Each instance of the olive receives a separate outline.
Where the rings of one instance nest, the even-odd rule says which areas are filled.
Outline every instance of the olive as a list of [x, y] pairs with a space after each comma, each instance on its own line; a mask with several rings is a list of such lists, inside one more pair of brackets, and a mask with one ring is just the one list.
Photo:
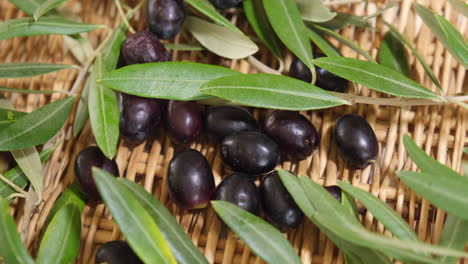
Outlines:
[[141, 63], [158, 62], [164, 62], [169, 61], [169, 55], [163, 44], [159, 40], [154, 34], [148, 31], [141, 31], [127, 37], [124, 42], [122, 46], [122, 55], [124, 58], [127, 65], [137, 64]]
[[300, 59], [296, 58], [292, 61], [292, 62], [290, 66], [289, 76], [303, 81], [309, 83], [311, 83], [312, 79], [312, 74], [308, 66], [305, 65]]
[[186, 149], [176, 153], [169, 164], [168, 175], [168, 186], [172, 197], [175, 202], [182, 207], [188, 209], [202, 208], [207, 206], [215, 190], [215, 183], [211, 168], [205, 157], [199, 152], [193, 149]]
[[95, 263], [98, 264], [104, 263], [111, 264], [143, 264], [143, 263], [129, 246], [127, 242], [123, 241], [111, 241], [104, 244], [97, 250], [96, 254]]
[[221, 140], [225, 137], [236, 132], [243, 131], [253, 131], [257, 130], [257, 123], [254, 117], [248, 111], [243, 108], [235, 106], [223, 105], [225, 106], [218, 106], [208, 109], [207, 114], [205, 120], [205, 128], [207, 132], [218, 140]]
[[6, 151], [1, 151], [0, 154], [0, 174], [4, 173], [12, 167], [14, 160], [10, 152]]
[[283, 231], [297, 227], [301, 222], [303, 218], [303, 212], [302, 212], [284, 186], [277, 172], [275, 171], [265, 176], [262, 180], [259, 187], [263, 209], [268, 221]]
[[79, 152], [75, 161], [74, 171], [78, 182], [83, 192], [87, 194], [89, 198], [95, 201], [101, 200], [101, 198], [96, 186], [96, 185], [92, 176], [92, 167], [97, 167], [111, 174], [116, 177], [120, 176], [119, 175], [119, 170], [116, 162], [107, 158], [97, 146], [92, 146], [86, 148]]
[[146, 19], [149, 26], [150, 31], [157, 35], [160, 39], [168, 39], [173, 37], [177, 35], [181, 30], [185, 19], [185, 15], [183, 7], [182, 1], [178, 0], [148, 0], [147, 3]]
[[161, 110], [157, 99], [145, 98], [121, 93], [122, 102], [121, 100], [120, 132], [123, 138], [128, 142], [138, 144], [144, 141], [157, 130], [156, 128], [160, 122], [161, 116]]
[[217, 8], [222, 9], [233, 8], [238, 6], [242, 1], [243, 0], [210, 0], [211, 3]]
[[195, 101], [177, 101], [171, 100], [167, 105], [166, 120], [168, 127], [169, 133], [174, 140], [178, 143], [183, 144], [187, 144], [195, 141], [201, 132], [203, 127], [203, 121], [202, 110], [199, 104]]
[[326, 186], [324, 187], [337, 201], [341, 203], [342, 199], [342, 191], [340, 187], [335, 185], [330, 185], [332, 186]]
[[230, 202], [245, 210], [246, 210], [254, 214], [258, 215], [260, 208], [260, 195], [258, 189], [255, 184], [253, 177], [243, 173], [237, 172], [230, 175], [224, 179], [218, 186], [215, 191], [214, 200], [222, 200]]
[[342, 117], [337, 121], [335, 131], [335, 140], [338, 152], [349, 165], [358, 168], [364, 168], [376, 161], [379, 149], [377, 138], [372, 128], [366, 120], [357, 115], [350, 114]]
[[279, 146], [281, 151], [292, 160], [301, 160], [306, 158], [312, 154], [319, 144], [319, 137], [315, 128], [311, 122], [298, 112], [279, 110], [277, 110], [270, 113], [265, 119], [264, 130]]
[[235, 171], [243, 172], [249, 174], [259, 174], [266, 173], [274, 169], [277, 165], [279, 161], [280, 155], [279, 149], [276, 143], [266, 135], [258, 132], [245, 132], [238, 132], [225, 137], [221, 143], [221, 154], [223, 162]]

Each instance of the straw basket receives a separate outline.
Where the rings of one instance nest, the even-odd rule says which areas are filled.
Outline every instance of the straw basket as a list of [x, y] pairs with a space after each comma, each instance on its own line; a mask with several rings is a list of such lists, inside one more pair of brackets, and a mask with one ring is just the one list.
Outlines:
[[[446, 214], [435, 208], [402, 185], [395, 177], [395, 172], [401, 169], [416, 170], [415, 165], [408, 159], [401, 140], [403, 134], [410, 133], [419, 146], [443, 163], [456, 170], [461, 171], [462, 150], [468, 143], [468, 112], [455, 105], [410, 107], [405, 108], [360, 104], [304, 113], [317, 128], [321, 137], [320, 148], [309, 159], [295, 163], [286, 162], [281, 166], [300, 175], [307, 175], [320, 184], [331, 185], [339, 179], [348, 180], [354, 185], [373, 194], [394, 207], [396, 211], [408, 221], [423, 242], [438, 243]], [[196, 212], [180, 210], [170, 199], [166, 183], [166, 171], [174, 152], [182, 147], [173, 144], [162, 127], [156, 139], [131, 149], [121, 140], [116, 158], [122, 176], [137, 182], [166, 205], [211, 263], [262, 263], [259, 259], [222, 224], [211, 208]], [[59, 195], [74, 179], [73, 166], [74, 158], [80, 150], [94, 142], [89, 122], [78, 138], [74, 138], [71, 133], [72, 115], [58, 137], [64, 138], [45, 166], [45, 185], [44, 202], [34, 211], [22, 199], [17, 199], [11, 206], [22, 237], [33, 254], [37, 249], [41, 232], [50, 209]], [[466, 70], [454, 60], [411, 9], [412, 0], [400, 0], [397, 7], [385, 12], [384, 17], [401, 31], [423, 56], [440, 80], [445, 94], [467, 93]], [[350, 170], [337, 154], [330, 135], [337, 117], [352, 112], [364, 116], [374, 128], [380, 144], [381, 153], [377, 164], [362, 170]], [[38, 36], [17, 38], [0, 41], [0, 63], [13, 62], [42, 62], [78, 64], [72, 55], [64, 49], [62, 36]], [[94, 255], [100, 245], [108, 241], [123, 238], [104, 204], [95, 206], [87, 205], [82, 213], [82, 241], [77, 263], [94, 263]], [[298, 228], [285, 234], [299, 254], [304, 263], [343, 263], [343, 254], [309, 221], [305, 221]], [[113, 1], [69, 0], [65, 6], [87, 23], [102, 24], [114, 27], [120, 19]], [[32, 78], [0, 80], [0, 86], [39, 90], [46, 89], [69, 91], [78, 75], [79, 69], [71, 69]], [[229, 60], [221, 58], [207, 51], [173, 51], [172, 61], [184, 60], [222, 65], [244, 73], [258, 72], [245, 60]], [[385, 29], [380, 20], [370, 20], [382, 33], [347, 27], [339, 33], [353, 40], [375, 57]], [[6, 94], [17, 109], [29, 112], [47, 103], [62, 98], [65, 94]], [[211, 163], [217, 184], [227, 172], [223, 167], [218, 149], [204, 137], [190, 146], [202, 152]], [[467, 32], [468, 19], [458, 14], [446, 0], [421, 0], [420, 2], [446, 17], [462, 32]], [[371, 1], [366, 8], [362, 3], [337, 6], [340, 11], [360, 15], [371, 14], [390, 1]], [[436, 89], [413, 56], [409, 56], [413, 78], [432, 90]], [[4, 20], [26, 16], [6, 0], [0, 0], [0, 19]], [[254, 34], [246, 22], [244, 14], [236, 11], [227, 13], [228, 18], [243, 30]], [[377, 232], [386, 233], [383, 225], [377, 222], [369, 212], [362, 216], [363, 225]], [[256, 58], [276, 69], [277, 61], [262, 45]], [[107, 33], [104, 28], [88, 33], [94, 48], [102, 41]], [[145, 14], [141, 12], [132, 19], [135, 29], [145, 29]], [[174, 39], [174, 43], [196, 43], [189, 33], [185, 31]], [[346, 57], [360, 57], [353, 50], [334, 42]], [[361, 95], [370, 97], [385, 96], [364, 87], [357, 92]], [[252, 109], [257, 119], [262, 120], [267, 110]], [[290, 64], [292, 57], [289, 52], [285, 60], [285, 66]], [[128, 3], [133, 5], [138, 1], [132, 0]]]

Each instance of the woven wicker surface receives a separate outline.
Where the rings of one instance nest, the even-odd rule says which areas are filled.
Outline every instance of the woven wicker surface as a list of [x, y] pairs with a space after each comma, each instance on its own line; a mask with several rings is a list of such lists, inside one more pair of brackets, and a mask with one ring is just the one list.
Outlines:
[[[320, 147], [311, 158], [297, 163], [284, 162], [281, 166], [298, 174], [306, 175], [321, 184], [328, 185], [334, 184], [337, 179], [347, 180], [394, 206], [395, 210], [407, 220], [422, 240], [433, 243], [439, 242], [445, 216], [443, 211], [432, 208], [428, 202], [421, 199], [398, 182], [394, 173], [402, 168], [416, 170], [415, 165], [408, 159], [401, 142], [401, 136], [405, 133], [410, 133], [414, 140], [435, 158], [460, 172], [463, 146], [468, 145], [468, 111], [454, 105], [410, 107], [404, 108], [360, 104], [312, 112], [303, 112], [315, 125], [321, 137]], [[221, 224], [211, 208], [195, 212], [180, 210], [171, 200], [168, 194], [165, 177], [168, 164], [174, 152], [181, 148], [172, 143], [161, 127], [156, 140], [131, 148], [121, 140], [116, 158], [122, 176], [138, 182], [163, 202], [175, 216], [211, 263], [262, 263], [236, 237]], [[70, 118], [60, 135], [65, 137], [45, 166], [45, 185], [44, 202], [35, 210], [28, 210], [23, 200], [14, 201], [12, 208], [19, 229], [31, 252], [37, 250], [40, 234], [47, 216], [54, 202], [66, 186], [74, 180], [72, 161], [79, 151], [94, 142], [89, 122], [78, 138], [72, 138]], [[401, 31], [424, 57], [441, 82], [444, 94], [468, 93], [468, 86], [465, 78], [466, 70], [454, 60], [411, 9], [412, 0], [400, 0], [397, 7], [387, 11], [384, 17]], [[363, 115], [373, 127], [379, 140], [381, 153], [377, 164], [362, 170], [350, 170], [337, 154], [331, 140], [331, 134], [335, 121], [340, 115], [351, 112]], [[11, 62], [45, 62], [78, 64], [69, 52], [65, 52], [62, 36], [40, 36], [36, 37], [23, 37], [0, 41], [0, 63]], [[86, 206], [82, 214], [83, 226], [81, 247], [77, 263], [94, 263], [94, 255], [100, 244], [123, 237], [102, 204]], [[286, 234], [304, 263], [343, 263], [343, 257], [335, 247], [307, 220], [298, 228]], [[67, 91], [71, 89], [80, 69], [71, 69], [32, 78], [0, 80], [0, 86], [40, 90], [50, 89]], [[66, 7], [77, 12], [84, 22], [108, 25], [113, 28], [120, 20], [113, 1], [69, 0]], [[186, 60], [222, 65], [246, 73], [257, 72], [247, 61], [223, 59], [208, 52], [176, 52], [172, 52], [174, 61]], [[375, 57], [382, 38], [382, 33], [348, 27], [339, 33], [353, 40]], [[18, 110], [31, 111], [45, 104], [63, 97], [63, 94], [42, 95], [7, 94]], [[201, 151], [211, 163], [217, 184], [228, 171], [223, 167], [217, 147], [203, 138], [190, 146]], [[428, 6], [447, 17], [461, 32], [467, 32], [468, 21], [454, 10], [446, 0], [417, 1]], [[340, 6], [340, 10], [357, 15], [366, 15], [385, 5], [386, 1], [371, 1], [366, 9], [363, 4]], [[437, 91], [414, 57], [409, 56], [413, 78], [432, 90]], [[0, 0], [0, 20], [23, 17], [25, 15], [6, 0]], [[363, 225], [377, 232], [384, 233], [385, 228], [368, 213], [362, 216]], [[256, 57], [271, 67], [276, 67], [277, 61], [262, 47]], [[103, 40], [107, 33], [104, 28], [88, 34], [94, 48]], [[242, 14], [231, 13], [227, 16], [242, 29], [251, 32]], [[133, 20], [133, 26], [137, 29], [145, 29], [144, 13], [140, 13]], [[195, 43], [188, 33], [184, 32], [173, 41], [177, 43]], [[345, 56], [357, 58], [359, 54], [335, 42]], [[386, 96], [362, 87], [358, 94], [366, 96]], [[258, 109], [252, 109], [256, 117], [261, 121], [267, 111]], [[373, 24], [384, 32], [381, 21], [372, 19]], [[288, 66], [292, 58], [289, 54], [284, 61]]]

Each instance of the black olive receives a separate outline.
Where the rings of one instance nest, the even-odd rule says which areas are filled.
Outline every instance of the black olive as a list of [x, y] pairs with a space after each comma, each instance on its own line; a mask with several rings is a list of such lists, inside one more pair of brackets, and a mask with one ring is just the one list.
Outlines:
[[365, 168], [377, 159], [379, 148], [376, 136], [372, 128], [366, 120], [357, 115], [350, 114], [342, 117], [337, 121], [335, 131], [335, 139], [338, 152], [349, 165], [358, 168]]
[[326, 186], [324, 187], [337, 201], [341, 203], [342, 199], [342, 191], [340, 187], [335, 185], [330, 185], [332, 186]]
[[265, 176], [262, 180], [259, 188], [262, 202], [262, 206], [268, 221], [283, 231], [297, 227], [302, 222], [303, 216], [303, 212], [302, 212], [284, 186], [277, 172], [275, 171]]
[[10, 152], [8, 151], [1, 151], [0, 154], [0, 174], [1, 174], [5, 172], [11, 168], [13, 166], [14, 160]]
[[122, 137], [127, 141], [131, 143], [138, 144], [146, 140], [149, 136], [154, 135], [156, 128], [160, 122], [161, 116], [161, 110], [157, 99], [145, 98], [121, 93], [121, 102], [120, 131]]
[[163, 44], [159, 40], [154, 34], [148, 31], [141, 31], [127, 37], [124, 42], [122, 46], [122, 55], [124, 58], [127, 65], [137, 64], [141, 63], [158, 62], [164, 62], [169, 61], [169, 55]]
[[178, 0], [147, 0], [147, 7], [146, 17], [149, 29], [161, 39], [167, 39], [171, 38], [175, 36], [181, 31], [183, 24], [185, 20], [185, 15], [183, 7], [182, 1]]
[[227, 177], [217, 186], [214, 197], [214, 200], [222, 200], [230, 202], [238, 206], [243, 209], [248, 211], [254, 214], [258, 215], [260, 208], [260, 195], [258, 189], [255, 184], [254, 179], [252, 176], [242, 173], [236, 172]]
[[208, 204], [215, 190], [215, 183], [211, 168], [205, 157], [199, 152], [193, 149], [186, 149], [176, 153], [170, 163], [168, 173], [168, 186], [172, 197], [177, 204], [186, 209], [203, 208]]
[[102, 245], [98, 250], [96, 254], [95, 263], [98, 264], [106, 263], [109, 264], [143, 264], [143, 263], [129, 246], [127, 242], [123, 241], [111, 241]]
[[203, 128], [203, 119], [202, 110], [199, 104], [195, 101], [177, 101], [171, 100], [167, 105], [167, 116], [166, 120], [170, 136], [179, 144], [187, 144], [195, 141], [201, 132]]
[[95, 201], [100, 201], [101, 199], [100, 195], [97, 189], [96, 185], [92, 176], [92, 167], [97, 167], [111, 174], [116, 177], [120, 176], [119, 175], [119, 170], [116, 162], [107, 158], [97, 146], [92, 146], [86, 148], [79, 152], [75, 161], [74, 171], [78, 182], [83, 192], [87, 194], [89, 198]]
[[242, 1], [243, 0], [210, 0], [211, 3], [217, 8], [222, 9], [233, 8], [238, 6]]
[[207, 132], [218, 140], [221, 140], [225, 137], [236, 132], [243, 131], [257, 131], [257, 123], [254, 117], [246, 110], [240, 107], [234, 106], [224, 105], [226, 106], [218, 106], [210, 108], [207, 112], [205, 120], [205, 128]]
[[309, 83], [311, 83], [312, 79], [312, 74], [308, 66], [305, 65], [300, 59], [296, 58], [292, 61], [292, 62], [290, 66], [289, 76], [303, 81]]
[[275, 110], [266, 117], [264, 127], [265, 133], [269, 135], [279, 146], [282, 152], [292, 160], [301, 160], [306, 158], [312, 154], [319, 144], [319, 136], [313, 124], [306, 118], [298, 112], [279, 110]]
[[258, 174], [266, 173], [274, 169], [278, 164], [280, 156], [279, 149], [276, 143], [266, 135], [258, 132], [238, 132], [225, 137], [221, 143], [221, 153], [223, 162], [235, 171], [238, 171], [253, 175]]

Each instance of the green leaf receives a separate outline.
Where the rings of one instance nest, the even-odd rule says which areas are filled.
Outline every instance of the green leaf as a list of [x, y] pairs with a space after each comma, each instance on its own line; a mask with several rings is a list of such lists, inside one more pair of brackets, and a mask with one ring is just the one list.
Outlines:
[[329, 57], [336, 56], [342, 56], [331, 43], [316, 32], [314, 30], [308, 29], [308, 35], [310, 40], [319, 47], [319, 48], [325, 55]]
[[359, 214], [356, 202], [354, 198], [349, 194], [342, 190], [341, 193], [341, 205], [352, 214], [355, 218], [359, 220]]
[[81, 96], [79, 99], [78, 104], [73, 123], [73, 135], [76, 136], [81, 132], [89, 117], [88, 104], [90, 80], [90, 78], [88, 78], [85, 83]]
[[315, 109], [328, 108], [348, 103], [348, 102], [332, 95], [322, 89], [315, 86], [299, 80], [285, 76], [269, 74], [248, 74], [244, 75], [234, 75], [215, 79], [204, 84], [200, 90], [201, 92], [226, 99], [238, 103], [245, 105], [273, 109], [298, 110], [310, 110]]
[[410, 77], [410, 71], [408, 63], [406, 51], [403, 45], [399, 39], [390, 31], [385, 34], [385, 35], [380, 47], [379, 52], [379, 60], [380, 64], [391, 68], [398, 72], [403, 74], [408, 77]]
[[190, 62], [160, 62], [156, 63], [147, 63], [127, 66], [109, 73], [100, 79], [99, 82], [104, 85], [111, 88], [125, 93], [144, 97], [170, 99], [173, 100], [196, 100], [210, 97], [199, 92], [198, 89], [207, 81], [224, 76], [241, 74], [239, 72], [220, 66]]
[[177, 44], [169, 43], [165, 43], [164, 46], [166, 49], [171, 50], [191, 51], [201, 51], [206, 49], [202, 46], [198, 45]]
[[83, 65], [89, 61], [94, 57], [95, 51], [90, 41], [87, 37], [87, 33], [80, 33], [82, 34], [70, 35], [71, 36], [65, 35], [63, 37], [63, 41], [64, 53], [70, 51], [74, 58]]
[[310, 202], [301, 185], [297, 177], [291, 173], [283, 169], [278, 169], [277, 171], [279, 176], [281, 179], [283, 184], [288, 191], [291, 195], [296, 203], [307, 217], [311, 218], [315, 212], [315, 208], [313, 206]]
[[315, 24], [332, 30], [336, 30], [341, 29], [349, 25], [352, 25], [358, 27], [364, 28], [368, 28], [372, 29], [372, 26], [364, 17], [341, 13], [338, 12], [336, 16], [332, 19], [329, 21], [321, 23], [313, 23]]
[[30, 77], [44, 74], [74, 67], [73, 65], [60, 64], [42, 63], [29, 63], [10, 63], [0, 64], [0, 78], [13, 78]]
[[80, 215], [85, 205], [86, 196], [81, 190], [79, 185], [75, 182], [63, 192], [60, 196], [55, 202], [51, 210], [50, 211], [44, 226], [46, 229], [50, 222], [60, 210], [66, 206], [71, 204], [75, 204], [78, 208]]
[[373, 215], [377, 219], [384, 224], [384, 226], [398, 238], [402, 240], [413, 241], [419, 241], [418, 237], [407, 223], [391, 208], [385, 203], [369, 193], [355, 187], [348, 183], [338, 181], [338, 184], [343, 190], [351, 195], [361, 202]]
[[5, 39], [22, 36], [49, 35], [53, 34], [64, 35], [70, 35], [93, 30], [103, 27], [99, 25], [86, 24], [65, 20], [62, 18], [55, 16], [53, 17], [44, 17], [35, 22], [33, 18], [21, 18], [9, 20], [0, 23], [0, 40]]
[[281, 42], [274, 31], [269, 21], [264, 9], [263, 4], [263, 0], [244, 0], [243, 5], [244, 11], [248, 21], [252, 27], [256, 34], [261, 40], [272, 52], [276, 57], [281, 58], [283, 57], [281, 46]]
[[9, 0], [9, 2], [13, 3], [16, 7], [20, 9], [24, 12], [29, 15], [33, 15], [36, 9], [43, 3], [48, 0]]
[[460, 13], [462, 14], [466, 17], [468, 17], [468, 4], [466, 3], [462, 0], [448, 0], [450, 3], [454, 8], [456, 10]]
[[20, 93], [25, 94], [44, 94], [63, 93], [68, 93], [65, 91], [47, 90], [38, 90], [24, 89], [5, 87], [0, 87], [0, 92]]
[[126, 186], [129, 191], [133, 194], [133, 196], [152, 218], [161, 231], [173, 253], [176, 259], [180, 263], [209, 263], [199, 249], [195, 246], [190, 238], [181, 226], [164, 205], [160, 201], [155, 198], [142, 187], [138, 184], [123, 178], [119, 178], [120, 183]]
[[18, 119], [15, 123], [0, 131], [0, 151], [7, 150], [15, 150], [35, 146], [44, 143], [57, 133], [66, 121], [71, 110], [74, 98], [72, 97], [68, 97], [46, 105]]
[[316, 22], [325, 22], [330, 20], [334, 18], [337, 14], [338, 13], [332, 12], [323, 4], [321, 0], [298, 0], [297, 2], [302, 18], [307, 21]]
[[457, 60], [466, 67], [468, 67], [468, 61], [467, 46], [466, 42], [463, 37], [446, 19], [435, 13], [431, 10], [417, 3], [413, 3], [413, 7], [415, 11], [418, 15], [431, 30], [432, 32], [443, 45], [453, 56]]
[[231, 203], [223, 201], [212, 201], [211, 204], [218, 215], [247, 246], [258, 256], [270, 264], [298, 263], [302, 263], [296, 252], [292, 246], [280, 232], [274, 227], [260, 218], [242, 209]]
[[160, 230], [150, 215], [146, 211], [142, 205], [134, 198], [132, 192], [111, 175], [104, 171], [97, 168], [93, 168], [94, 179], [100, 194], [104, 202], [109, 209], [115, 221], [128, 241], [131, 247], [143, 262], [148, 264], [169, 263], [177, 263], [171, 251]]
[[54, 9], [62, 4], [68, 0], [46, 0], [46, 1], [39, 5], [35, 11], [34, 12], [33, 16], [36, 21], [42, 16], [52, 9]]
[[187, 3], [197, 10], [211, 19], [218, 24], [232, 30], [240, 32], [241, 31], [216, 10], [214, 6], [207, 0], [186, 0]]
[[80, 244], [81, 222], [81, 213], [78, 205], [74, 203], [70, 203], [59, 210], [47, 227], [41, 241], [38, 253], [37, 262], [38, 264], [61, 263], [74, 263], [77, 256]]
[[239, 59], [247, 57], [257, 52], [259, 47], [241, 32], [236, 30], [208, 22], [193, 16], [188, 16], [186, 20], [185, 24], [188, 29], [193, 35], [203, 46], [217, 55], [231, 59]]
[[[3, 174], [3, 176], [23, 190], [29, 183], [28, 179], [24, 173], [19, 167], [20, 166], [16, 166]], [[11, 186], [4, 182], [0, 180], [0, 196], [5, 198], [17, 192], [11, 187]], [[54, 149], [50, 148], [45, 150], [44, 150], [39, 154], [42, 165], [49, 158], [52, 153]]]
[[23, 116], [27, 115], [27, 113], [23, 112], [16, 111], [8, 109], [0, 109], [0, 129], [2, 129], [12, 124], [17, 121], [17, 119], [22, 117]]
[[[450, 214], [448, 214], [443, 228], [440, 243], [441, 246], [445, 246], [454, 249], [460, 250], [464, 250], [465, 246], [468, 241], [468, 220], [462, 219]], [[458, 258], [452, 257], [443, 256], [438, 258], [441, 262], [449, 264], [453, 264], [457, 263]]]
[[436, 94], [400, 73], [388, 67], [373, 63], [356, 59], [341, 57], [324, 57], [313, 60], [313, 62], [317, 65], [335, 74], [351, 81], [356, 82], [374, 90], [402, 97], [415, 98], [437, 98]]
[[43, 177], [42, 166], [40, 158], [38, 153], [35, 147], [29, 147], [24, 149], [12, 150], [11, 153], [18, 165], [31, 183], [35, 191], [38, 195], [38, 200], [40, 201], [42, 200], [43, 184]]
[[6, 263], [10, 263], [15, 264], [19, 263], [22, 264], [34, 264], [34, 261], [29, 254], [27, 250], [23, 244], [17, 231], [17, 228], [14, 220], [10, 212], [9, 204], [4, 198], [0, 197], [0, 239], [3, 243], [0, 243], [0, 255]]

